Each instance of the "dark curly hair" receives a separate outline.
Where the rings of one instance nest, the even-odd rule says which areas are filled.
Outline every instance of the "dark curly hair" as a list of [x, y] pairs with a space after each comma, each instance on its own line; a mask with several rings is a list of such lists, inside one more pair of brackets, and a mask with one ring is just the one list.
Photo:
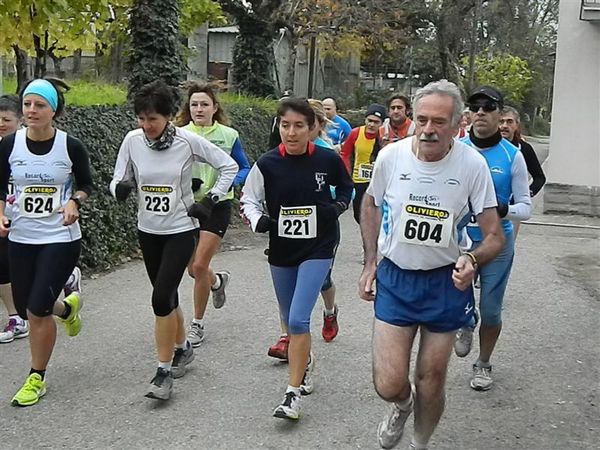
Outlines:
[[175, 88], [170, 86], [160, 79], [143, 85], [134, 96], [133, 101], [134, 111], [136, 115], [144, 113], [157, 113], [167, 117], [172, 117], [177, 113], [180, 100], [179, 91]]

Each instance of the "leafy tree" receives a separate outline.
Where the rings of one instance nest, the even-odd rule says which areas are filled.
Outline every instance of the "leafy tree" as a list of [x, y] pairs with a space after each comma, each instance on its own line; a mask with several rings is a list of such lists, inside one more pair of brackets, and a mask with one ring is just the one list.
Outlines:
[[186, 71], [181, 52], [181, 45], [179, 41], [178, 23], [179, 7], [177, 0], [134, 0], [130, 18], [131, 46], [128, 64], [130, 73], [128, 91], [128, 97], [132, 98], [135, 93], [141, 86], [157, 79], [161, 79], [171, 86], [178, 86], [185, 78]]
[[266, 97], [275, 95], [275, 85], [273, 77], [274, 69], [274, 62], [273, 41], [280, 24], [278, 16], [278, 10], [284, 0], [218, 0], [223, 10], [234, 18], [239, 30], [234, 47], [233, 64], [233, 83], [238, 90], [252, 95]]
[[495, 87], [503, 93], [507, 102], [520, 108], [526, 93], [529, 89], [533, 75], [526, 61], [516, 56], [508, 54], [499, 54], [491, 57], [485, 55], [481, 55], [475, 58], [475, 79], [478, 85], [490, 85]]

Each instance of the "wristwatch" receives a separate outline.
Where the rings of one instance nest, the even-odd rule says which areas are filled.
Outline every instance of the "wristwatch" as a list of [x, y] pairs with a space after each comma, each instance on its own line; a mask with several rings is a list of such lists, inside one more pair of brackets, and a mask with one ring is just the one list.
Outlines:
[[69, 199], [75, 202], [78, 208], [81, 208], [83, 203], [80, 195], [74, 195]]

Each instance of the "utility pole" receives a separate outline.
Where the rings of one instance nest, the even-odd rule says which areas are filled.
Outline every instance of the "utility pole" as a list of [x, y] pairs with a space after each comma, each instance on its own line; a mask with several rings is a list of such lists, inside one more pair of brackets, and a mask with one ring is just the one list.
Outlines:
[[308, 98], [312, 98], [313, 94], [314, 84], [315, 60], [316, 54], [316, 34], [313, 34], [310, 39], [309, 60], [308, 86], [308, 95], [307, 93]]

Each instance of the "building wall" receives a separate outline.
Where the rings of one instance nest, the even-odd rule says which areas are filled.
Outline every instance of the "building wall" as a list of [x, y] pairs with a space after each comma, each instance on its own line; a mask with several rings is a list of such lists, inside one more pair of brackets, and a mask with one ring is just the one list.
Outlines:
[[560, 7], [553, 104], [552, 125], [549, 157], [546, 168], [549, 183], [590, 186], [600, 186], [600, 21], [590, 22], [579, 20], [581, 2], [572, 0], [560, 0]]
[[545, 167], [548, 181], [544, 194], [544, 213], [564, 213], [600, 216], [600, 21], [583, 21], [579, 19], [580, 15], [581, 2], [573, 0], [561, 0], [560, 4], [553, 105], [551, 140], [548, 160]]

